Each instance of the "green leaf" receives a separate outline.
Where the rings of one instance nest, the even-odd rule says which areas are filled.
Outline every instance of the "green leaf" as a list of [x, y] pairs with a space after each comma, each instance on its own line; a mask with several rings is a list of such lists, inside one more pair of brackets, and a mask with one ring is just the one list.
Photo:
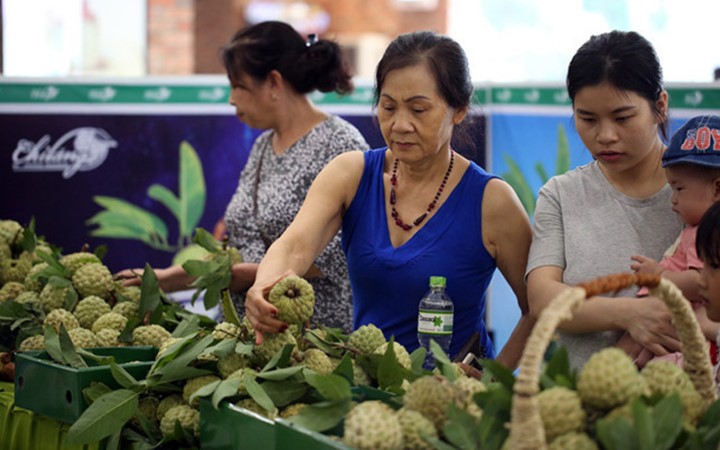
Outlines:
[[105, 383], [93, 381], [90, 386], [83, 389], [83, 395], [88, 400], [88, 404], [92, 403], [102, 396], [113, 391]]
[[156, 310], [161, 303], [161, 297], [159, 284], [157, 276], [155, 272], [152, 268], [149, 263], [147, 263], [143, 272], [141, 283], [141, 294], [138, 315], [141, 320], [149, 313], [151, 313]]
[[200, 397], [205, 397], [209, 396], [213, 394], [220, 384], [222, 380], [216, 380], [212, 382], [205, 385], [198, 389], [192, 394], [188, 400], [188, 403], [192, 404], [194, 399]]
[[515, 378], [511, 370], [502, 364], [494, 360], [488, 359], [482, 359], [480, 363], [484, 370], [505, 387], [511, 391], [512, 391], [515, 382]]
[[187, 367], [194, 359], [212, 343], [214, 339], [210, 333], [206, 336], [188, 347], [185, 347], [168, 362], [161, 366], [158, 364], [153, 366], [149, 372], [148, 378], [157, 376], [159, 378], [151, 380], [153, 385], [162, 384], [177, 381], [209, 373], [209, 371]]
[[221, 381], [213, 393], [211, 401], [214, 408], [218, 409], [220, 402], [226, 398], [234, 396], [238, 394], [238, 390], [241, 383], [241, 380], [238, 378], [229, 378]]
[[636, 450], [640, 448], [638, 443], [637, 436], [632, 427], [626, 419], [622, 417], [617, 417], [611, 420], [601, 418], [596, 425], [598, 439], [605, 449], [610, 450]]
[[205, 185], [201, 162], [193, 147], [188, 142], [182, 141], [180, 148], [180, 178], [179, 182], [180, 216], [180, 231], [181, 235], [190, 235], [192, 230], [196, 227], [204, 211], [206, 194]]
[[563, 174], [569, 170], [570, 166], [570, 155], [568, 142], [566, 133], [562, 124], [558, 124], [558, 140], [556, 160], [556, 175]]
[[290, 359], [294, 345], [292, 344], [286, 344], [281, 350], [274, 355], [266, 365], [262, 368], [262, 372], [266, 372], [277, 367], [280, 368], [288, 366], [290, 362]]
[[257, 377], [267, 380], [281, 381], [292, 377], [301, 372], [305, 368], [302, 366], [292, 366], [268, 371], [264, 371], [257, 374]]
[[259, 383], [255, 379], [255, 377], [247, 373], [243, 373], [243, 382], [248, 393], [259, 405], [269, 412], [274, 412], [276, 408], [272, 400], [263, 389]]
[[276, 406], [280, 408], [284, 407], [297, 401], [305, 396], [309, 389], [307, 383], [292, 379], [285, 379], [287, 380], [275, 381], [265, 381], [262, 385], [264, 390]]
[[76, 349], [69, 336], [64, 324], [61, 324], [58, 336], [60, 346], [63, 356], [63, 360], [73, 368], [83, 368], [88, 366], [81, 356], [77, 353]]
[[552, 380], [556, 382], [560, 377], [564, 377], [565, 380], [569, 380], [572, 376], [567, 349], [563, 347], [558, 347], [553, 353], [544, 370], [544, 374], [548, 376]]
[[634, 428], [638, 439], [639, 446], [641, 450], [655, 450], [655, 437], [652, 419], [648, 406], [639, 399], [635, 399], [632, 403], [631, 407], [632, 411], [633, 421]]
[[67, 363], [64, 358], [64, 355], [62, 351], [61, 346], [57, 332], [49, 325], [44, 325], [44, 333], [45, 349], [49, 356], [55, 361], [61, 364], [66, 365]]
[[436, 363], [436, 367], [438, 367], [442, 374], [451, 381], [455, 381], [458, 376], [454, 365], [442, 348], [434, 339], [431, 339], [429, 344], [431, 352]]
[[478, 446], [476, 440], [476, 427], [478, 425], [473, 416], [468, 413], [454, 404], [450, 404], [448, 408], [448, 415], [447, 420], [443, 428], [443, 432], [448, 441], [460, 449], [465, 450], [475, 450]]
[[179, 198], [174, 193], [164, 186], [157, 184], [153, 184], [148, 189], [147, 196], [163, 204], [173, 215], [180, 223], [182, 213]]
[[394, 338], [391, 338], [389, 342], [386, 350], [380, 361], [377, 372], [378, 383], [380, 388], [384, 389], [395, 386], [399, 386], [402, 385], [404, 369], [400, 364], [394, 351]]
[[196, 228], [194, 238], [193, 236], [193, 241], [202, 247], [206, 250], [211, 253], [219, 253], [222, 249], [222, 243], [217, 240], [211, 233], [206, 230], [202, 228]]
[[242, 322], [238, 315], [236, 310], [233, 304], [228, 290], [224, 290], [222, 293], [222, 309], [225, 320], [239, 327], [242, 326]]
[[288, 421], [300, 426], [314, 431], [321, 432], [331, 429], [337, 425], [347, 413], [350, 410], [351, 402], [350, 398], [340, 400], [316, 403], [306, 406], [298, 415], [291, 417]]
[[86, 409], [70, 428], [66, 440], [66, 444], [74, 445], [94, 443], [122, 429], [123, 425], [132, 417], [137, 409], [139, 393], [123, 389], [111, 392], [99, 398]]
[[683, 406], [680, 397], [676, 394], [664, 398], [655, 405], [652, 411], [652, 419], [655, 437], [655, 449], [662, 450], [672, 448], [682, 430], [683, 410]]
[[129, 389], [133, 388], [137, 389], [143, 386], [128, 372], [121, 366], [113, 362], [110, 366], [111, 373], [116, 381], [124, 388]]
[[322, 397], [329, 401], [337, 400], [350, 399], [352, 395], [350, 383], [344, 378], [340, 376], [332, 374], [319, 374], [306, 368], [303, 373], [308, 384], [315, 388]]
[[424, 346], [420, 346], [410, 354], [411, 362], [411, 371], [417, 373], [422, 372], [423, 368], [424, 361], [427, 354], [427, 350]]
[[[431, 436], [426, 436], [428, 437], [423, 438], [429, 443], [437, 450], [457, 450], [457, 448], [456, 447], [445, 443], [439, 439]], [[485, 447], [481, 447], [485, 450], [487, 448]]]
[[352, 384], [356, 384], [354, 377], [353, 365], [352, 360], [349, 354], [345, 354], [335, 368], [332, 373], [342, 377]]

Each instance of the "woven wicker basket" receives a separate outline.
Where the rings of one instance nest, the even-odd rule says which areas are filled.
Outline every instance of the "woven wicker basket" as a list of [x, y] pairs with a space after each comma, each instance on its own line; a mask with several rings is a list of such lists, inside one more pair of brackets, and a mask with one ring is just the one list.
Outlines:
[[690, 305], [681, 292], [672, 282], [657, 276], [640, 275], [621, 273], [600, 278], [566, 290], [556, 297], [541, 314], [529, 337], [520, 361], [518, 377], [514, 385], [510, 432], [508, 449], [547, 449], [545, 435], [539, 411], [537, 396], [539, 389], [541, 366], [545, 352], [559, 324], [571, 318], [573, 312], [585, 299], [608, 292], [618, 291], [633, 285], [649, 287], [651, 294], [663, 300], [672, 314], [673, 322], [681, 342], [684, 365], [683, 369], [689, 376], [697, 391], [708, 405], [717, 398], [713, 377], [713, 371], [703, 335]]

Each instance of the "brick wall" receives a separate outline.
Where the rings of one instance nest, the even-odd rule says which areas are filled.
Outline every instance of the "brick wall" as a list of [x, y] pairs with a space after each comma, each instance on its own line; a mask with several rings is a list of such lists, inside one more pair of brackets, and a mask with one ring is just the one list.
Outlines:
[[[183, 75], [195, 73], [224, 73], [218, 58], [218, 51], [227, 41], [235, 31], [244, 25], [243, 8], [250, 0], [148, 0], [148, 73], [152, 75]], [[371, 55], [362, 60], [367, 67], [357, 69], [361, 75], [366, 75], [371, 71], [375, 54], [383, 49], [385, 44], [397, 35], [405, 32], [422, 29], [429, 29], [445, 33], [447, 26], [447, 5], [450, 0], [439, 0], [435, 11], [400, 11], [393, 4], [394, 0], [306, 0], [307, 3], [319, 5], [330, 14], [332, 19], [326, 36], [337, 39], [341, 44], [357, 42], [365, 37], [373, 42], [365, 52]]]

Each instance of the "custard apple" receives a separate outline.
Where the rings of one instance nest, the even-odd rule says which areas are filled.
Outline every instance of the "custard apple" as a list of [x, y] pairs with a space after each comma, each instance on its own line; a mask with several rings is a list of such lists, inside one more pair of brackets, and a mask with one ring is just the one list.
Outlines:
[[136, 414], [133, 418], [133, 422], [137, 427], [141, 427], [140, 422], [138, 418], [141, 415], [145, 417], [150, 423], [156, 426], [160, 423], [157, 418], [157, 409], [159, 404], [159, 400], [157, 397], [150, 395], [146, 395], [141, 397], [138, 406], [138, 410]]
[[54, 309], [65, 307], [66, 299], [76, 294], [75, 293], [72, 287], [68, 285], [56, 284], [51, 282], [45, 285], [40, 294], [40, 298], [44, 312], [48, 313]]
[[244, 355], [237, 353], [231, 353], [231, 354], [219, 357], [217, 363], [218, 372], [220, 373], [221, 377], [226, 378], [231, 374], [242, 368], [246, 367], [248, 364], [248, 358]]
[[362, 354], [367, 355], [372, 353], [376, 349], [387, 342], [382, 331], [373, 324], [369, 324], [367, 325], [363, 325], [351, 333], [348, 340], [348, 345], [357, 350]]
[[110, 299], [115, 287], [112, 275], [107, 267], [100, 263], [89, 263], [79, 267], [72, 276], [72, 282], [78, 293], [83, 297], [94, 295], [102, 298], [106, 300]]
[[292, 275], [284, 278], [274, 285], [269, 294], [269, 302], [277, 307], [278, 311], [277, 319], [287, 323], [304, 323], [309, 320], [313, 313], [315, 301], [315, 295], [312, 285], [302, 277]]
[[200, 398], [194, 398], [190, 403], [190, 398], [196, 391], [205, 386], [216, 381], [220, 381], [220, 378], [214, 375], [204, 375], [194, 378], [188, 379], [183, 387], [183, 400], [187, 403], [194, 407], [199, 406]]
[[103, 262], [94, 254], [89, 252], [77, 252], [65, 255], [59, 258], [59, 262], [69, 273], [71, 277], [74, 275], [78, 268], [84, 265], [93, 263], [100, 264]]
[[246, 395], [248, 394], [247, 390], [245, 386], [244, 376], [247, 375], [251, 376], [254, 379], [257, 372], [249, 367], [241, 368], [230, 374], [226, 379], [237, 379], [241, 382], [238, 387], [238, 394], [242, 395]]
[[106, 301], [99, 297], [95, 296], [88, 296], [78, 302], [73, 312], [79, 323], [84, 328], [91, 329], [94, 322], [101, 316], [107, 313], [111, 312], [111, 307]]
[[397, 416], [401, 426], [404, 443], [404, 450], [433, 450], [434, 446], [426, 442], [422, 436], [423, 434], [433, 438], [438, 439], [438, 433], [433, 423], [417, 411], [402, 408], [397, 411]]
[[125, 301], [123, 302], [119, 302], [112, 308], [112, 312], [120, 314], [130, 319], [138, 318], [139, 304], [132, 301]]
[[22, 293], [26, 291], [24, 285], [18, 282], [10, 282], [3, 285], [0, 289], [0, 303], [9, 300], [14, 300]]
[[539, 393], [537, 397], [540, 412], [545, 432], [546, 440], [549, 442], [558, 436], [571, 431], [582, 431], [585, 419], [585, 411], [583, 410], [580, 398], [577, 392], [561, 386], [554, 386]]
[[161, 421], [165, 414], [172, 408], [176, 406], [183, 405], [187, 405], [180, 394], [172, 394], [161, 399], [156, 410], [157, 418], [158, 421]]
[[68, 331], [68, 334], [74, 346], [80, 348], [92, 348], [99, 347], [99, 342], [97, 336], [93, 332], [88, 329], [78, 327]]
[[33, 304], [41, 307], [41, 303], [40, 298], [38, 293], [33, 291], [26, 291], [17, 295], [15, 299], [16, 303], [27, 304]]
[[[406, 369], [410, 369], [412, 365], [410, 355], [403, 345], [397, 342], [393, 341], [393, 347], [396, 358], [399, 364]], [[373, 352], [373, 354], [384, 355], [388, 348], [388, 343], [386, 343], [377, 348]]]
[[466, 405], [467, 395], [459, 386], [451, 382], [445, 377], [437, 375], [419, 377], [410, 383], [404, 395], [404, 405], [407, 409], [414, 410], [419, 412], [432, 421], [437, 430], [442, 430], [447, 417], [448, 406], [452, 403], [463, 409]]
[[623, 404], [640, 395], [642, 388], [641, 378], [637, 368], [628, 355], [621, 349], [614, 347], [608, 347], [592, 355], [584, 365], [579, 373], [577, 383], [577, 390], [583, 403], [592, 408], [607, 410]]
[[44, 335], [36, 335], [27, 338], [22, 341], [18, 347], [19, 351], [36, 350], [44, 350], [45, 348]]
[[195, 433], [196, 426], [199, 421], [199, 411], [187, 405], [179, 405], [171, 408], [164, 414], [160, 423], [160, 429], [164, 437], [169, 438], [175, 437], [175, 426], [176, 422], [179, 422], [182, 428], [192, 434]]
[[396, 413], [386, 404], [375, 400], [358, 403], [350, 410], [345, 419], [343, 440], [345, 444], [360, 450], [402, 450], [404, 446], [402, 428]]
[[227, 339], [235, 339], [240, 337], [240, 328], [236, 325], [232, 323], [223, 321], [217, 324], [214, 328], [212, 334], [214, 339], [218, 340]]
[[308, 405], [304, 403], [295, 403], [290, 405], [289, 405], [282, 410], [279, 415], [282, 418], [286, 419], [297, 415]]
[[574, 431], [559, 436], [550, 443], [547, 450], [598, 450], [598, 446], [586, 433]]
[[126, 317], [114, 312], [109, 312], [101, 316], [93, 322], [92, 327], [92, 331], [97, 334], [100, 330], [108, 328], [121, 332], [124, 330], [127, 324], [128, 320]]
[[25, 258], [21, 257], [16, 259], [6, 259], [0, 260], [0, 283], [16, 282], [23, 283], [25, 279], [32, 267], [32, 262], [30, 258]]
[[235, 403], [236, 407], [245, 409], [270, 419], [275, 419], [277, 416], [277, 410], [269, 411], [264, 408], [254, 400], [251, 398], [246, 398]]
[[109, 328], [103, 328], [96, 332], [95, 333], [98, 343], [98, 347], [116, 347], [125, 346], [125, 344], [119, 341], [118, 338], [122, 332], [115, 329]]
[[12, 245], [17, 242], [21, 239], [24, 228], [17, 221], [11, 220], [0, 220], [0, 241], [8, 245]]
[[80, 327], [78, 320], [73, 316], [71, 312], [61, 308], [52, 310], [50, 313], [48, 313], [44, 321], [44, 325], [50, 325], [57, 332], [59, 332], [61, 324], [64, 325], [67, 331]]
[[307, 368], [321, 374], [329, 374], [334, 370], [334, 366], [327, 354], [321, 350], [316, 348], [312, 348], [304, 351], [303, 354], [302, 364]]
[[171, 333], [161, 326], [152, 323], [151, 325], [139, 326], [132, 331], [132, 342], [134, 346], [152, 346], [158, 348], [168, 339], [171, 338]]
[[295, 338], [289, 330], [285, 330], [284, 332], [272, 334], [265, 334], [263, 343], [258, 346], [256, 345], [253, 350], [253, 363], [259, 366], [263, 366], [273, 358], [276, 354], [282, 350], [285, 345], [293, 345], [296, 347], [297, 343]]
[[45, 284], [48, 281], [38, 276], [38, 274], [50, 266], [46, 263], [42, 262], [34, 265], [30, 270], [23, 281], [26, 290], [35, 292], [40, 293]]

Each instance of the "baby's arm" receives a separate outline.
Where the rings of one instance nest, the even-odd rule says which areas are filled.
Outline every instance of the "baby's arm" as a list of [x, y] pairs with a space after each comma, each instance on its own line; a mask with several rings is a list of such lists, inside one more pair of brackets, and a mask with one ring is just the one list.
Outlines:
[[663, 273], [666, 269], [658, 262], [650, 258], [640, 255], [635, 255], [630, 258], [636, 263], [632, 263], [630, 267], [635, 272], [639, 274], [660, 275], [664, 275]]

